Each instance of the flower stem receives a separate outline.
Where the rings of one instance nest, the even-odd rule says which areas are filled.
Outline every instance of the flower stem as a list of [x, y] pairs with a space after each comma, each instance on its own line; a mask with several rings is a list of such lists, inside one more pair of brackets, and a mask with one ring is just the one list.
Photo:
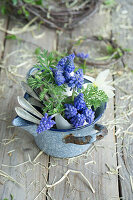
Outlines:
[[72, 97], [72, 101], [74, 101], [74, 96], [75, 90], [73, 88]]
[[86, 72], [86, 58], [84, 61], [83, 70], [84, 75]]

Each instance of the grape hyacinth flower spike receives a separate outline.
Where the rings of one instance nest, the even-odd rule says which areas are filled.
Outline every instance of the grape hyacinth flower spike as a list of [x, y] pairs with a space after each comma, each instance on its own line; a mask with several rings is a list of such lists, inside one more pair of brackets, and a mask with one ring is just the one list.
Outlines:
[[82, 126], [83, 126], [84, 122], [85, 122], [86, 118], [83, 114], [78, 113], [77, 115], [72, 118], [71, 118], [70, 122], [72, 123], [75, 128]]
[[85, 75], [86, 70], [86, 60], [89, 56], [89, 54], [84, 54], [83, 52], [81, 53], [77, 53], [76, 56], [77, 57], [83, 60], [84, 62], [83, 63], [83, 67], [82, 65], [84, 73]]
[[59, 86], [63, 84], [68, 82], [70, 77], [71, 77], [71, 73], [73, 72], [75, 68], [74, 63], [75, 54], [72, 54], [66, 57], [61, 59], [58, 63], [56, 67], [57, 68], [53, 70], [52, 68], [52, 70], [55, 80], [56, 84]]
[[84, 110], [83, 108], [82, 115], [83, 113], [86, 118], [86, 122], [90, 124], [94, 121], [95, 113], [92, 109], [88, 109], [87, 106]]
[[70, 122], [75, 128], [83, 126], [86, 121], [89, 125], [93, 122], [95, 116], [95, 112], [91, 109], [88, 109], [84, 100], [84, 95], [85, 94], [81, 93], [76, 97], [74, 99], [74, 105], [70, 104], [66, 104], [64, 105], [65, 107], [65, 115], [66, 119], [70, 120]]
[[89, 54], [84, 54], [83, 52], [81, 53], [77, 53], [76, 56], [84, 60], [85, 58], [86, 60], [89, 56]]
[[64, 71], [69, 73], [73, 72], [75, 68], [74, 63], [75, 54], [72, 54], [68, 56], [67, 59], [67, 60], [64, 67]]
[[52, 116], [47, 117], [49, 116], [48, 115], [46, 112], [43, 118], [42, 116], [42, 118], [39, 125], [38, 124], [37, 133], [40, 133], [51, 128], [51, 126], [52, 128], [55, 123], [55, 121], [50, 119], [52, 119]]
[[74, 76], [71, 76], [68, 82], [68, 86], [72, 88], [70, 89], [75, 88], [77, 90], [82, 88], [82, 86], [84, 82], [83, 74], [83, 70], [82, 69], [78, 69], [74, 74]]
[[81, 110], [85, 108], [86, 106], [86, 104], [84, 100], [84, 96], [83, 93], [79, 93], [79, 94], [76, 98], [75, 96], [74, 102], [74, 106], [78, 109], [76, 110]]
[[73, 105], [69, 104], [65, 104], [64, 107], [65, 105], [65, 115], [66, 119], [69, 119], [73, 117], [77, 114], [77, 110]]

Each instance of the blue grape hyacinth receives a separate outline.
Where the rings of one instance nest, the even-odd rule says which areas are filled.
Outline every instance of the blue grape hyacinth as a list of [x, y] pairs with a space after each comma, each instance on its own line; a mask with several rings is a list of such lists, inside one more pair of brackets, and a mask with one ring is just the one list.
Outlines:
[[67, 56], [67, 60], [64, 66], [64, 71], [69, 73], [73, 72], [75, 68], [74, 63], [75, 54], [70, 54], [72, 55]]
[[76, 110], [81, 110], [85, 108], [86, 106], [86, 104], [84, 100], [84, 96], [83, 93], [79, 93], [77, 97], [75, 97], [74, 102], [74, 106], [78, 109]]
[[65, 79], [65, 83], [67, 83], [68, 84], [72, 76], [72, 74], [67, 72], [64, 72], [63, 74]]
[[83, 52], [81, 53], [77, 53], [76, 56], [84, 60], [85, 58], [86, 60], [89, 56], [89, 54], [84, 54]]
[[63, 69], [68, 58], [66, 57], [65, 57], [61, 59], [58, 63], [57, 67], [60, 66], [61, 66]]
[[66, 82], [64, 75], [63, 77], [63, 72], [60, 70], [56, 70], [54, 73], [55, 79], [55, 83], [59, 86], [65, 83], [65, 80]]
[[72, 54], [66, 57], [61, 59], [58, 63], [56, 67], [56, 69], [51, 69], [53, 73], [55, 79], [55, 83], [59, 86], [65, 83], [72, 89], [75, 88], [76, 90], [81, 89], [84, 82], [83, 74], [83, 70], [81, 69], [79, 69], [74, 73], [75, 68], [74, 63], [75, 54]]
[[66, 119], [70, 120], [70, 123], [76, 128], [82, 126], [83, 126], [84, 122], [86, 121], [89, 125], [94, 121], [95, 113], [92, 109], [88, 109], [84, 100], [84, 96], [83, 93], [79, 93], [77, 97], [74, 98], [74, 105], [70, 104], [65, 104], [65, 115]]
[[77, 114], [77, 109], [71, 104], [66, 104], [64, 105], [65, 107], [65, 115], [66, 119], [69, 119], [73, 117]]
[[83, 74], [83, 70], [82, 69], [78, 69], [74, 74], [75, 75], [70, 77], [68, 82], [68, 86], [72, 88], [70, 89], [74, 88], [78, 90], [79, 89], [81, 89], [84, 82]]
[[86, 122], [90, 124], [94, 121], [95, 113], [92, 109], [88, 109], [86, 106], [86, 108], [82, 110], [82, 115], [83, 113], [86, 118]]
[[54, 120], [51, 120], [52, 118], [50, 115], [49, 118], [47, 113], [45, 113], [44, 117], [41, 119], [40, 124], [39, 124], [37, 129], [37, 133], [40, 133], [51, 128], [51, 126], [52, 128], [54, 124], [56, 124]]
[[52, 70], [55, 80], [56, 84], [60, 86], [61, 85], [65, 83], [68, 83], [71, 76], [71, 72], [73, 72], [75, 68], [74, 63], [75, 54], [72, 54], [66, 57], [61, 59], [58, 63], [56, 67], [57, 68]]
[[82, 126], [83, 126], [84, 122], [85, 122], [86, 118], [83, 114], [78, 113], [77, 115], [72, 118], [71, 118], [70, 122], [72, 123], [75, 128]]

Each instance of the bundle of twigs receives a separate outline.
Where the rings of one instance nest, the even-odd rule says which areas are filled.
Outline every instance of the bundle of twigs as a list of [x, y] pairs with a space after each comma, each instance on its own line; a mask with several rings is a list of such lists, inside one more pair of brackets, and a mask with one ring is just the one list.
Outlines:
[[26, 3], [26, 1], [20, 0], [18, 0], [18, 2], [16, 5], [10, 4], [10, 8], [13, 9], [11, 13], [18, 13], [15, 11], [17, 11], [23, 8], [29, 13], [29, 15], [28, 19], [32, 19], [30, 18], [33, 17], [37, 16], [39, 20], [49, 27], [59, 29], [59, 30], [64, 29], [72, 29], [78, 25], [79, 24], [84, 23], [82, 22], [86, 20], [94, 13], [95, 13], [100, 3], [100, 0], [66, 0], [48, 0], [50, 1], [44, 0], [42, 5], [32, 4]]

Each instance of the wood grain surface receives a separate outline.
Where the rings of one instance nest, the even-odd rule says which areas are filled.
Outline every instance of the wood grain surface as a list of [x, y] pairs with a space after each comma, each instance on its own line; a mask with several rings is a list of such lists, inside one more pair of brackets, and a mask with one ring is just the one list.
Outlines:
[[[56, 50], [62, 51], [69, 47], [69, 41], [77, 39], [81, 36], [102, 36], [108, 38], [112, 35], [123, 48], [128, 48], [132, 49], [133, 43], [133, 39], [132, 35], [133, 31], [133, 18], [132, 14], [133, 6], [132, 0], [115, 0], [115, 6], [111, 9], [102, 4], [99, 11], [89, 20], [72, 31], [60, 33], [54, 30], [48, 29], [44, 26], [40, 27], [35, 24], [31, 24], [28, 28], [28, 31], [23, 31], [24, 24], [18, 21], [14, 21], [9, 18], [0, 17], [0, 27], [3, 31], [0, 30], [0, 128], [0, 200], [11, 199], [10, 195], [12, 194], [15, 200], [119, 200], [133, 200], [133, 161], [132, 120], [132, 91], [133, 87], [132, 78], [132, 67], [133, 60], [132, 51], [128, 54], [126, 58], [120, 60], [115, 66], [110, 67], [112, 74], [107, 78], [114, 81], [115, 93], [115, 97], [108, 102], [106, 111], [99, 122], [107, 127], [108, 131], [108, 135], [102, 140], [96, 143], [86, 152], [80, 157], [68, 159], [59, 159], [48, 156], [40, 151], [36, 145], [32, 136], [22, 129], [12, 127], [11, 121], [16, 115], [14, 109], [17, 104], [17, 95], [23, 96], [24, 92], [20, 86], [20, 81], [25, 79], [25, 75], [35, 62], [35, 49], [39, 46], [43, 51], [44, 47], [47, 51]], [[98, 58], [105, 55], [105, 44], [100, 41], [96, 41], [88, 40], [79, 46], [75, 46], [76, 51], [82, 51], [90, 54], [90, 58]], [[68, 170], [73, 170], [81, 172], [87, 178], [94, 190], [93, 192], [81, 174], [70, 172], [66, 178], [54, 187], [48, 189], [45, 184], [52, 184], [61, 179]], [[14, 27], [21, 27], [21, 33], [17, 34], [17, 40], [7, 39], [8, 31], [15, 30]], [[97, 66], [88, 66], [87, 75], [93, 74], [95, 77], [102, 69]]]
[[125, 200], [129, 200], [133, 199], [133, 156], [132, 158], [133, 150], [133, 139], [132, 135], [133, 131], [133, 117], [132, 113], [133, 99], [132, 95], [133, 93], [133, 83], [132, 81], [133, 75], [131, 71], [133, 68], [133, 56], [132, 52], [133, 42], [133, 17], [132, 13], [133, 9], [133, 4], [132, 0], [124, 1], [116, 0], [117, 5], [116, 10], [112, 12], [112, 32], [115, 39], [120, 44], [122, 48], [126, 48], [130, 49], [130, 53], [117, 64], [116, 68], [124, 69], [114, 76], [114, 80], [116, 84], [115, 99], [115, 115], [117, 123], [116, 124], [116, 136], [118, 161], [118, 165], [122, 167], [119, 170], [120, 175], [119, 178], [119, 189], [121, 198]]
[[[41, 163], [41, 165], [37, 164], [37, 165], [31, 163], [31, 162], [24, 164], [23, 163], [29, 160], [33, 161], [34, 159], [40, 151], [35, 144], [33, 137], [26, 132], [21, 129], [17, 128], [10, 128], [12, 120], [15, 116], [14, 108], [18, 105], [16, 96], [20, 95], [24, 95], [20, 85], [20, 80], [24, 79], [27, 72], [33, 65], [35, 61], [34, 62], [33, 54], [36, 48], [36, 46], [40, 46], [42, 49], [47, 47], [48, 50], [54, 50], [56, 34], [52, 31], [45, 28], [45, 30], [40, 31], [45, 33], [43, 38], [32, 43], [30, 42], [35, 40], [30, 33], [32, 32], [24, 33], [26, 40], [21, 42], [17, 41], [10, 40], [6, 40], [4, 53], [3, 57], [3, 61], [5, 62], [4, 66], [1, 70], [0, 79], [0, 85], [4, 84], [4, 91], [0, 100], [0, 109], [1, 113], [0, 117], [2, 118], [0, 121], [1, 126], [0, 133], [0, 140], [2, 143], [0, 149], [1, 154], [0, 158], [0, 162], [1, 170], [5, 172], [12, 177], [19, 183], [23, 186], [15, 184], [7, 179], [2, 179], [2, 185], [0, 185], [0, 199], [9, 198], [11, 193], [15, 200], [34, 199], [45, 186], [45, 176], [47, 180], [48, 170], [47, 170], [49, 158], [47, 155], [43, 154], [36, 161]], [[13, 67], [18, 66], [17, 72], [18, 76], [12, 75]], [[44, 194], [40, 193], [39, 197], [36, 199], [45, 199], [46, 190], [43, 190]], [[8, 30], [15, 26], [15, 22], [11, 21], [10, 20]], [[8, 167], [3, 165], [14, 166], [18, 165], [23, 164], [18, 167]], [[3, 144], [9, 142], [9, 139], [14, 139], [8, 144]], [[22, 34], [17, 36], [22, 38]], [[47, 40], [47, 35], [49, 35], [49, 40]], [[13, 153], [7, 153], [11, 151]], [[22, 62], [24, 65], [21, 66]], [[29, 54], [26, 53], [29, 52]]]

